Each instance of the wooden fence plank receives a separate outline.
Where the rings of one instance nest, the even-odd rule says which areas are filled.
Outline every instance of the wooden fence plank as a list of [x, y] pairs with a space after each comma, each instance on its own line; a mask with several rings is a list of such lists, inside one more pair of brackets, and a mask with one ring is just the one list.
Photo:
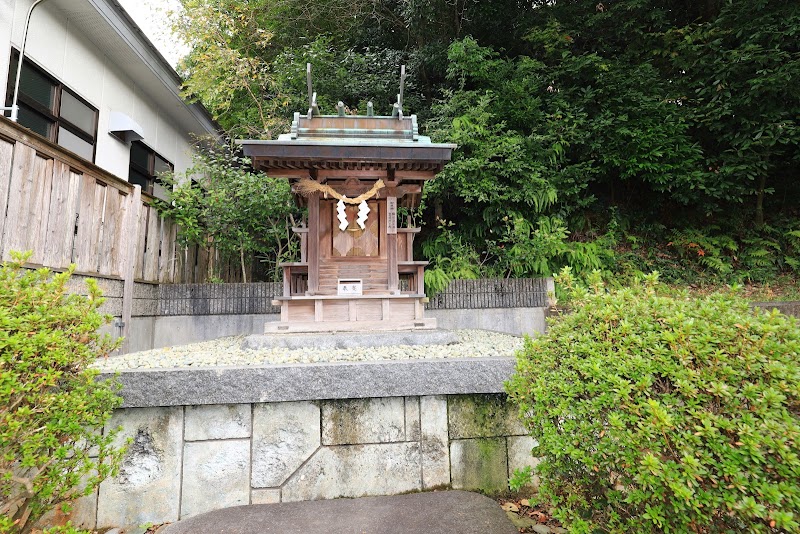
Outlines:
[[197, 283], [200, 281], [197, 276], [196, 270], [198, 247], [196, 244], [191, 246], [187, 247], [186, 262], [184, 276], [185, 283]]
[[169, 274], [169, 283], [177, 283], [177, 279], [179, 278], [178, 271], [178, 264], [177, 260], [178, 252], [177, 238], [178, 226], [176, 222], [171, 222], [168, 244], [170, 253]]
[[106, 194], [102, 247], [99, 251], [99, 274], [121, 276], [122, 270], [120, 249], [121, 231], [126, 210], [125, 194], [115, 189], [107, 188]]
[[2, 259], [10, 259], [10, 250], [22, 251], [26, 249], [25, 237], [28, 229], [27, 210], [32, 183], [36, 156], [35, 151], [30, 147], [21, 143], [17, 143], [14, 148], [13, 162], [8, 200], [8, 206], [3, 243]]
[[176, 248], [175, 259], [175, 269], [174, 274], [173, 283], [186, 283], [184, 275], [185, 273], [185, 266], [187, 250], [186, 247], [178, 247], [176, 243], [175, 250]]
[[159, 280], [160, 283], [172, 283], [174, 279], [176, 246], [175, 243], [176, 239], [177, 225], [169, 220], [162, 218], [162, 234]]
[[74, 185], [76, 181], [68, 166], [61, 161], [54, 161], [51, 190], [49, 202], [49, 215], [45, 235], [42, 264], [49, 267], [62, 268], [70, 263], [74, 233], [74, 226], [76, 209], [74, 202], [78, 196], [71, 197], [71, 193], [76, 193]]
[[33, 253], [29, 261], [35, 264], [44, 265], [44, 260], [47, 228], [50, 210], [50, 201], [54, 168], [54, 161], [49, 158], [45, 159], [37, 155], [35, 165], [34, 180], [29, 213], [30, 231], [28, 238], [28, 247]]
[[99, 272], [100, 258], [100, 253], [104, 238], [105, 228], [106, 208], [106, 200], [109, 188], [104, 183], [95, 182], [92, 222], [91, 245], [89, 256], [91, 257], [91, 272]]
[[123, 245], [136, 247], [134, 242], [128, 245], [129, 241], [123, 239], [123, 235], [130, 230], [126, 227], [127, 215], [131, 208], [128, 199], [129, 195], [123, 192], [117, 191], [114, 197], [114, 202], [115, 210], [113, 214], [113, 230], [114, 240], [111, 249], [111, 274], [122, 277], [124, 274], [124, 269], [126, 261], [126, 250], [122, 248]]
[[6, 220], [6, 209], [8, 205], [9, 191], [10, 183], [12, 172], [12, 166], [15, 144], [0, 138], [0, 253], [2, 250], [2, 243]]
[[161, 238], [160, 233], [160, 218], [152, 205], [149, 210], [147, 230], [147, 238], [144, 262], [143, 280], [154, 282], [158, 282], [158, 277], [160, 242]]
[[180, 248], [179, 249], [176, 243], [176, 260], [175, 283], [189, 283], [187, 274], [189, 258], [189, 252], [191, 247], [187, 246]]
[[197, 255], [197, 263], [195, 271], [195, 283], [205, 283], [209, 282], [208, 277], [209, 248], [198, 246]]
[[80, 201], [80, 195], [82, 178], [82, 174], [71, 169], [70, 173], [69, 190], [66, 204], [68, 211], [68, 227], [64, 237], [64, 243], [63, 254], [64, 262], [61, 266], [75, 263], [75, 253]]
[[102, 206], [100, 210], [102, 223], [100, 229], [96, 251], [97, 257], [97, 272], [103, 275], [110, 275], [110, 253], [113, 237], [109, 227], [113, 218], [110, 207], [114, 193], [107, 188], [101, 198]]
[[165, 218], [159, 217], [159, 224], [161, 238], [159, 255], [158, 276], [157, 281], [160, 283], [164, 283], [168, 281], [169, 255], [167, 243], [170, 230], [170, 224]]
[[139, 209], [139, 216], [136, 222], [136, 232], [137, 232], [135, 265], [134, 277], [137, 279], [144, 279], [144, 262], [146, 249], [145, 245], [148, 225], [148, 218], [150, 210], [149, 205], [142, 203], [142, 205]]
[[94, 220], [94, 204], [96, 184], [96, 180], [91, 176], [83, 174], [80, 178], [79, 204], [78, 206], [76, 243], [73, 260], [76, 265], [78, 270], [82, 272], [91, 272], [92, 258], [97, 258], [91, 255], [92, 245], [93, 227], [95, 224], [99, 225], [99, 221]]
[[121, 274], [124, 280], [123, 291], [122, 320], [122, 335], [124, 339], [121, 352], [126, 353], [129, 349], [128, 339], [131, 326], [136, 265], [139, 254], [137, 249], [138, 235], [136, 228], [142, 212], [141, 189], [137, 184], [131, 194], [124, 197], [125, 207], [125, 217], [122, 221], [120, 226], [124, 228], [121, 237], [119, 248], [122, 254], [121, 260]]

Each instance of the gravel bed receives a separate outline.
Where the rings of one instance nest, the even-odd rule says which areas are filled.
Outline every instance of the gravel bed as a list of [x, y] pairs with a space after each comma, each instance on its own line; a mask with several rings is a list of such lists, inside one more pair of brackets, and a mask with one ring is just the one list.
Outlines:
[[456, 330], [460, 343], [448, 345], [401, 345], [365, 348], [326, 350], [308, 348], [291, 350], [283, 348], [255, 350], [245, 350], [240, 347], [245, 336], [231, 336], [208, 341], [174, 347], [168, 347], [111, 357], [97, 361], [93, 366], [103, 371], [120, 371], [136, 369], [189, 367], [240, 366], [255, 366], [300, 363], [318, 363], [417, 359], [513, 356], [522, 347], [523, 339], [516, 336], [481, 330]]

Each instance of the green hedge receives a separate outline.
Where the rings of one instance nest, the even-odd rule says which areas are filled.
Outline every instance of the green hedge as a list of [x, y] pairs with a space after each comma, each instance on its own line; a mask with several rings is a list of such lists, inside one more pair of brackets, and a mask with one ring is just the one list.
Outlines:
[[731, 293], [699, 297], [659, 295], [656, 274], [634, 287], [608, 292], [595, 276], [592, 290], [578, 288], [567, 270], [558, 280], [569, 295], [569, 312], [553, 320], [547, 334], [528, 342], [518, 357], [517, 373], [506, 386], [539, 446], [532, 452], [543, 459], [538, 469], [544, 494], [554, 503], [557, 515], [575, 534], [597, 532], [626, 533], [685, 532], [800, 532], [800, 329], [793, 318], [749, 308], [747, 302]]
[[94, 280], [89, 280], [89, 297], [67, 294], [66, 284], [72, 271], [53, 275], [47, 269], [31, 270], [22, 268], [27, 256], [15, 254], [15, 261], [0, 266], [0, 532], [27, 533], [48, 510], [91, 492], [101, 480], [115, 471], [122, 451], [111, 447], [115, 432], [100, 433], [114, 408], [120, 405], [116, 384], [94, 380], [97, 372], [87, 368], [97, 357], [107, 355], [117, 344], [96, 330], [110, 319], [97, 312], [102, 300]]

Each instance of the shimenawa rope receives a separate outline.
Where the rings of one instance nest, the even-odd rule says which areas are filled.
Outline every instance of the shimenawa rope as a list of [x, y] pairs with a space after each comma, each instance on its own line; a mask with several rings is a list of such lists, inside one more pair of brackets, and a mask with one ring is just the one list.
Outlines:
[[295, 191], [302, 196], [306, 196], [318, 192], [322, 193], [349, 204], [358, 204], [376, 195], [385, 185], [381, 179], [377, 180], [371, 189], [365, 193], [354, 198], [349, 198], [337, 192], [332, 188], [325, 184], [321, 184], [313, 180], [307, 179], [302, 179], [295, 184]]

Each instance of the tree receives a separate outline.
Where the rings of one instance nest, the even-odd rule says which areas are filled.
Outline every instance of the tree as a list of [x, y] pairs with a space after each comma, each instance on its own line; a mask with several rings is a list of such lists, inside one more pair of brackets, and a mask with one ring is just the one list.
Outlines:
[[[363, 0], [343, 5], [340, 0], [263, 2], [184, 0], [185, 15], [175, 26], [195, 44], [186, 66], [189, 91], [198, 94], [228, 129], [268, 138], [287, 129], [293, 112], [307, 109], [305, 63], [313, 63], [315, 88], [323, 113], [331, 113], [339, 99], [354, 113], [372, 99], [378, 113], [388, 113], [396, 94], [398, 66], [407, 64], [406, 110], [418, 114], [423, 131], [439, 141], [458, 143], [453, 161], [427, 190], [422, 218], [428, 224], [418, 243], [433, 242], [441, 236], [442, 221], [454, 222], [457, 240], [497, 271], [515, 275], [546, 274], [566, 261], [578, 266], [609, 266], [608, 255], [621, 246], [611, 230], [645, 228], [647, 235], [631, 236], [660, 244], [656, 255], [668, 250], [675, 232], [733, 239], [733, 251], [744, 251], [748, 241], [766, 240], [784, 250], [800, 196], [800, 135], [796, 124], [800, 111], [799, 3], [789, 0], [759, 0], [746, 5], [712, 0], [690, 4], [677, 0], [566, 1], [470, 0], [417, 1]], [[525, 262], [524, 254], [548, 249], [545, 263]]]
[[[573, 245], [562, 244], [569, 232], [560, 232], [551, 217], [568, 218], [599, 203], [596, 195], [605, 195], [604, 202], [624, 204], [630, 202], [617, 192], [621, 184], [637, 188], [639, 195], [666, 196], [673, 202], [688, 203], [695, 199], [690, 192], [702, 185], [702, 174], [696, 171], [702, 156], [689, 134], [689, 129], [654, 69], [649, 64], [629, 65], [617, 60], [607, 60], [594, 53], [574, 56], [570, 39], [557, 24], [530, 36], [530, 41], [543, 49], [540, 60], [529, 56], [507, 58], [467, 37], [450, 45], [448, 80], [458, 88], [434, 107], [434, 138], [459, 144], [453, 160], [427, 190], [427, 202], [444, 206], [441, 217], [459, 222], [459, 230], [475, 246], [493, 249], [501, 263], [506, 260], [508, 272], [518, 275], [550, 275], [560, 262], [546, 263], [564, 253], [590, 269], [601, 267], [603, 261], [583, 246], [583, 254]], [[529, 246], [534, 233], [563, 242], [560, 246]], [[535, 251], [537, 257], [520, 264], [522, 257]]]
[[[195, 154], [193, 166], [183, 173], [176, 175], [167, 175], [161, 178], [170, 190], [167, 200], [156, 203], [159, 213], [176, 221], [179, 226], [178, 239], [181, 246], [196, 245], [215, 250], [224, 258], [237, 261], [242, 269], [242, 281], [247, 282], [247, 265], [253, 255], [270, 266], [268, 271], [278, 276], [277, 264], [291, 255], [296, 245], [292, 230], [296, 213], [287, 181], [269, 178], [248, 169], [249, 161], [237, 155], [231, 147], [208, 144]], [[214, 265], [210, 261], [208, 279], [215, 279]]]
[[667, 44], [662, 53], [668, 54], [679, 75], [674, 80], [685, 92], [681, 100], [696, 131], [696, 135], [705, 150], [709, 174], [725, 199], [738, 203], [754, 198], [754, 222], [759, 227], [764, 225], [764, 203], [766, 195], [780, 188], [785, 190], [789, 182], [797, 179], [796, 167], [800, 160], [800, 130], [797, 121], [800, 114], [800, 50], [797, 39], [800, 32], [800, 4], [790, 0], [767, 1], [762, 0], [743, 4], [725, 2], [714, 19], [670, 30], [666, 35]]

